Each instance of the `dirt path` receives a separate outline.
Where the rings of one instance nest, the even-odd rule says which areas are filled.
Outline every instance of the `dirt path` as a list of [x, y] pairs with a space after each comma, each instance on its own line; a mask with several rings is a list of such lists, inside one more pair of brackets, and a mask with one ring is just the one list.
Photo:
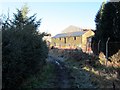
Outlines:
[[96, 88], [96, 84], [95, 86], [90, 80], [91, 77], [90, 74], [81, 68], [79, 67], [78, 69], [76, 65], [72, 65], [74, 66], [70, 65], [75, 63], [72, 63], [68, 64], [63, 60], [65, 60], [64, 58], [57, 55], [53, 53], [49, 53], [48, 59], [47, 61], [53, 64], [55, 68], [54, 71], [56, 77], [55, 78], [55, 83], [54, 81], [56, 88]]
[[[60, 60], [61, 59], [50, 55], [50, 54], [48, 59], [49, 62], [51, 62], [55, 66], [55, 69], [54, 69], [55, 71], [54, 72], [55, 72], [56, 78], [55, 78], [55, 84], [56, 84], [57, 88], [70, 88], [71, 87], [71, 84], [69, 78], [70, 78], [70, 73], [67, 67], [65, 65], [64, 62], [62, 62], [62, 60]], [[62, 59], [62, 58], [61, 58]]]

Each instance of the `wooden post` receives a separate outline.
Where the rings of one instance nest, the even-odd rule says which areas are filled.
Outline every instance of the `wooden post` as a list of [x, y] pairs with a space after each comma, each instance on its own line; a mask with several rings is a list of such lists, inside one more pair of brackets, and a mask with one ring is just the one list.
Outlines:
[[98, 45], [98, 56], [99, 54], [100, 48], [100, 44], [101, 40], [99, 40]]
[[107, 67], [108, 55], [108, 42], [110, 38], [109, 36], [106, 42], [106, 65]]

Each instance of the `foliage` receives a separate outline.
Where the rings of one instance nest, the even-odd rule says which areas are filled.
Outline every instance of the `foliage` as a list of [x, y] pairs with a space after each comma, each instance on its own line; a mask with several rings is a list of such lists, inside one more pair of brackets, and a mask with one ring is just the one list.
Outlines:
[[97, 14], [95, 19], [96, 27], [95, 35], [93, 39], [93, 43], [98, 43], [101, 39], [100, 46], [101, 47], [103, 48], [99, 48], [101, 49], [99, 50], [105, 53], [105, 44], [108, 38], [110, 38], [110, 42], [120, 42], [120, 2], [114, 3], [116, 2], [106, 2], [108, 3], [103, 3], [100, 9]]
[[56, 87], [54, 86], [57, 85], [53, 83], [56, 79], [55, 80], [54, 66], [53, 64], [49, 63], [47, 63], [43, 68], [42, 73], [40, 72], [37, 74], [31, 77], [25, 82], [22, 84], [22, 88], [20, 89], [25, 90], [32, 90], [38, 88], [47, 88], [45, 87], [50, 88]]
[[7, 89], [14, 88], [18, 89], [22, 83], [23, 82], [31, 75], [36, 73], [42, 69], [46, 62], [45, 61], [46, 58], [48, 53], [48, 49], [46, 45], [46, 42], [43, 41], [42, 38], [44, 35], [45, 34], [39, 34], [37, 30], [41, 22], [40, 21], [36, 21], [36, 17], [34, 14], [33, 16], [24, 18], [21, 10], [18, 10], [17, 14], [14, 14], [14, 19], [12, 20], [7, 19], [7, 22], [6, 20], [4, 24], [3, 22], [2, 33], [2, 71], [3, 81], [2, 86], [3, 84], [3, 89]]
[[[98, 60], [95, 60], [95, 57], [94, 58], [88, 55], [85, 56], [90, 58], [88, 59], [90, 60], [84, 60], [78, 61], [80, 62], [73, 60], [75, 59], [70, 59], [66, 60], [66, 67], [67, 65], [70, 69], [71, 71], [70, 75], [71, 73], [71, 77], [73, 80], [73, 86], [71, 87], [84, 88], [91, 88], [91, 85], [97, 89], [98, 88], [113, 88], [112, 82], [113, 83], [114, 81], [115, 85], [115, 88], [120, 88], [119, 83], [120, 85], [120, 68], [116, 68], [116, 69], [110, 66], [106, 67], [105, 65], [101, 65], [99, 61], [98, 63]], [[91, 63], [88, 61], [92, 61]], [[82, 55], [83, 57], [83, 54]], [[97, 59], [97, 56], [96, 58]], [[86, 62], [87, 61], [89, 62]]]

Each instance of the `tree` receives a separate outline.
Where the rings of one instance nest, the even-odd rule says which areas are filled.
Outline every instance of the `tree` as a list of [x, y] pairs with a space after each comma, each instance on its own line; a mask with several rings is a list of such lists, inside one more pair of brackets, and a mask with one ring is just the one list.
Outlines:
[[102, 47], [100, 51], [104, 52], [105, 54], [105, 44], [108, 38], [110, 38], [110, 42], [120, 42], [120, 2], [116, 3], [117, 2], [106, 2], [108, 3], [103, 3], [100, 9], [97, 14], [95, 19], [96, 27], [95, 35], [93, 39], [93, 42], [96, 43], [98, 43], [101, 39], [101, 47]]
[[2, 86], [3, 84], [3, 89], [8, 89], [12, 88], [19, 89], [21, 84], [30, 76], [33, 74], [37, 73], [38, 71], [42, 70], [42, 69], [46, 62], [45, 60], [47, 56], [48, 53], [48, 49], [45, 41], [42, 40], [44, 34], [39, 34], [37, 31], [37, 30], [40, 25], [41, 21], [36, 21], [36, 17], [34, 14], [33, 16], [24, 18], [23, 14], [21, 10], [17, 10], [17, 14], [14, 14], [14, 19], [12, 20], [8, 20], [3, 23], [2, 32], [2, 69], [3, 79]]

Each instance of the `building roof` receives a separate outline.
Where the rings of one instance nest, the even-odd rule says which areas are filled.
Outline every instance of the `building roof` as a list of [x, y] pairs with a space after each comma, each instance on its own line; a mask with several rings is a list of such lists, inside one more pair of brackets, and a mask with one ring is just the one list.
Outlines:
[[76, 36], [80, 36], [87, 32], [88, 31], [92, 29], [82, 29], [78, 27], [71, 25], [70, 26], [63, 30], [62, 33], [56, 35], [52, 38], [56, 38], [65, 37]]
[[53, 37], [54, 38], [66, 37], [75, 36], [80, 36], [87, 32], [88, 31], [76, 31], [78, 32], [74, 32], [64, 33], [58, 34]]

